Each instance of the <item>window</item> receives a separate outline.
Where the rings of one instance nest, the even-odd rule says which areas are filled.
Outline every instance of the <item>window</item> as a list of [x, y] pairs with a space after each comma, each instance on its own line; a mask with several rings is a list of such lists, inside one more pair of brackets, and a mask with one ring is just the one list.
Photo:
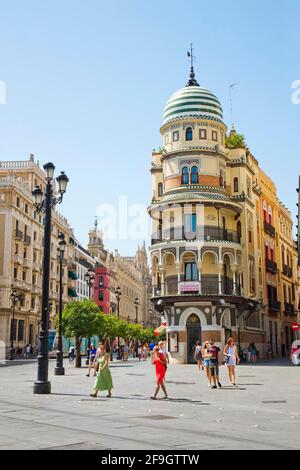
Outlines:
[[160, 183], [158, 185], [158, 195], [160, 198], [163, 194], [163, 185], [164, 184]]
[[239, 182], [237, 177], [235, 177], [234, 180], [234, 191], [235, 193], [239, 192]]
[[19, 320], [18, 323], [18, 341], [23, 341], [24, 337], [24, 320]]
[[165, 144], [169, 144], [169, 134], [166, 134], [165, 137]]
[[191, 183], [193, 184], [197, 184], [198, 182], [198, 168], [195, 166], [193, 166], [191, 170]]
[[27, 271], [23, 270], [22, 279], [24, 281], [26, 281], [26, 272]]
[[213, 141], [217, 141], [218, 140], [218, 136], [216, 131], [212, 131], [212, 139]]
[[18, 196], [16, 199], [16, 206], [19, 207], [20, 207], [20, 199]]
[[183, 167], [182, 172], [182, 184], [189, 184], [189, 171], [188, 167]]
[[25, 213], [28, 214], [28, 204], [25, 204]]
[[14, 269], [14, 279], [17, 279], [18, 277], [18, 269], [16, 266]]
[[185, 281], [197, 281], [198, 279], [198, 273], [197, 264], [194, 262], [189, 262], [185, 263]]
[[174, 131], [173, 134], [173, 142], [179, 141], [179, 131]]
[[207, 138], [207, 131], [204, 129], [200, 129], [199, 132], [199, 139], [202, 140], [206, 140]]
[[15, 245], [15, 254], [18, 254], [18, 251], [19, 247], [17, 243]]
[[185, 214], [184, 219], [184, 228], [185, 236], [189, 239], [190, 239], [195, 237], [197, 225], [196, 214]]
[[252, 243], [252, 232], [253, 231], [249, 230], [249, 243]]
[[31, 300], [31, 309], [34, 310], [35, 308], [35, 297], [32, 297]]
[[239, 240], [241, 237], [241, 223], [239, 220], [237, 223], [237, 233]]
[[185, 136], [185, 140], [188, 141], [192, 141], [193, 139], [193, 131], [191, 127], [188, 127], [186, 130]]
[[99, 287], [104, 287], [104, 281], [103, 276], [100, 276], [99, 279]]
[[99, 296], [98, 297], [99, 301], [103, 301], [104, 299], [104, 295], [103, 291], [99, 291]]
[[34, 230], [34, 238], [33, 236], [35, 242], [37, 239], [37, 234]]
[[23, 254], [23, 258], [26, 259], [27, 257], [27, 251], [28, 250], [24, 249]]

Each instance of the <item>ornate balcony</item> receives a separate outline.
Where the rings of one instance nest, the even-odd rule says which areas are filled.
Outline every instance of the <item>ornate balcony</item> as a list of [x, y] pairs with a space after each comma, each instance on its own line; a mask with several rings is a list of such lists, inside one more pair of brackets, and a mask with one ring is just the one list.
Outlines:
[[269, 309], [276, 312], [280, 312], [281, 304], [282, 303], [274, 299], [268, 299], [268, 305]]
[[[166, 278], [165, 289], [164, 295], [170, 296], [181, 295], [189, 295], [193, 294], [197, 295], [208, 296], [227, 295], [232, 296], [234, 295], [241, 296], [241, 286], [237, 283], [234, 290], [234, 283], [232, 278], [221, 276], [220, 281], [218, 275], [209, 275], [201, 274], [201, 281], [183, 281], [177, 282], [177, 276], [170, 276]], [[154, 291], [157, 292], [157, 288], [161, 293], [161, 286], [155, 286]]]
[[286, 302], [284, 302], [284, 313], [287, 315], [293, 315], [295, 314], [295, 310], [294, 305]]
[[273, 226], [269, 223], [265, 221], [264, 222], [264, 231], [270, 235], [270, 236], [275, 237], [276, 231], [274, 227], [275, 226]]
[[29, 235], [25, 234], [24, 237], [24, 244], [29, 245], [31, 244], [31, 237]]
[[196, 231], [188, 231], [184, 225], [172, 228], [163, 231], [159, 230], [154, 234], [152, 236], [152, 245], [163, 242], [172, 240], [177, 241], [183, 240], [188, 241], [194, 240], [205, 241], [223, 241], [235, 243], [240, 243], [240, 234], [236, 231], [229, 230], [214, 226], [201, 226], [197, 227]]
[[275, 274], [277, 273], [277, 263], [272, 260], [268, 259], [266, 259], [266, 269], [267, 271], [272, 273]]
[[16, 229], [15, 232], [15, 238], [18, 240], [23, 241], [23, 237], [24, 235], [22, 231], [18, 229]]

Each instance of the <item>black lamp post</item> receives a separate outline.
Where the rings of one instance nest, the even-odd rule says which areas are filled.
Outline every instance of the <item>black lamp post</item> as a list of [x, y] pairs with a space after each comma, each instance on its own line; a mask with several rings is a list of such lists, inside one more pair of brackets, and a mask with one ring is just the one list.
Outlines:
[[36, 394], [47, 394], [51, 393], [51, 384], [48, 378], [49, 355], [48, 352], [48, 334], [49, 312], [50, 255], [51, 247], [51, 216], [52, 208], [61, 203], [66, 190], [69, 179], [63, 171], [56, 179], [58, 184], [58, 191], [59, 195], [57, 198], [54, 194], [53, 184], [55, 167], [53, 163], [48, 163], [43, 166], [46, 174], [46, 188], [44, 194], [41, 187], [37, 186], [32, 192], [37, 212], [45, 212], [44, 242], [43, 275], [42, 290], [42, 307], [38, 349], [38, 361], [37, 380], [34, 384], [33, 392]]
[[65, 370], [63, 366], [63, 352], [62, 329], [62, 320], [63, 300], [62, 302], [63, 294], [63, 263], [65, 250], [67, 244], [65, 240], [65, 236], [62, 232], [59, 237], [58, 248], [58, 253], [60, 272], [60, 281], [59, 304], [59, 311], [58, 334], [58, 347], [56, 361], [56, 366], [54, 370], [54, 375], [65, 375]]
[[[122, 294], [121, 292], [121, 288], [119, 286], [116, 288], [116, 292], [115, 292], [117, 300], [117, 313], [118, 319], [120, 316], [120, 298]], [[120, 357], [119, 344], [119, 337], [117, 337], [117, 341], [118, 353]]]
[[[89, 290], [88, 293], [89, 298], [91, 299], [92, 297], [91, 292], [92, 294], [92, 289], [95, 277], [94, 271], [92, 269], [88, 269], [86, 273], [85, 274], [85, 279], [88, 285]], [[86, 365], [89, 365], [90, 347], [90, 337], [88, 337], [87, 340], [87, 354]]]
[[12, 305], [12, 318], [10, 332], [10, 338], [11, 342], [10, 349], [9, 360], [14, 360], [14, 340], [15, 328], [14, 324], [15, 316], [15, 308], [18, 302], [24, 299], [24, 294], [22, 293], [17, 293], [16, 289], [12, 286], [12, 292], [10, 296]]

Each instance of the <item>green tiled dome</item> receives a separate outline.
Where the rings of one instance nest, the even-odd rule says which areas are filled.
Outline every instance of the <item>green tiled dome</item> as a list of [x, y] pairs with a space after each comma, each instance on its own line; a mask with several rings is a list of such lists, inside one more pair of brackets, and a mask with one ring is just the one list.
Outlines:
[[223, 121], [223, 112], [221, 104], [215, 95], [208, 90], [197, 85], [193, 86], [189, 85], [181, 89], [180, 89], [173, 94], [168, 101], [164, 109], [163, 120], [163, 125], [172, 120], [187, 117], [206, 119], [212, 119], [218, 121]]

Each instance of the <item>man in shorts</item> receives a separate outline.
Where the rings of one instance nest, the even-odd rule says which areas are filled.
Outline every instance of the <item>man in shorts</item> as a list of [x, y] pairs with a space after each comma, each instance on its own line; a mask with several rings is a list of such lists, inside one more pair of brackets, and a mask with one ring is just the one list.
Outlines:
[[219, 380], [219, 364], [221, 364], [221, 351], [219, 347], [215, 345], [215, 343], [213, 339], [211, 339], [210, 342], [210, 352], [212, 356], [210, 360], [210, 367], [211, 379], [213, 379], [214, 384], [211, 388], [216, 389], [217, 387], [217, 383], [220, 388], [222, 387], [222, 386]]

